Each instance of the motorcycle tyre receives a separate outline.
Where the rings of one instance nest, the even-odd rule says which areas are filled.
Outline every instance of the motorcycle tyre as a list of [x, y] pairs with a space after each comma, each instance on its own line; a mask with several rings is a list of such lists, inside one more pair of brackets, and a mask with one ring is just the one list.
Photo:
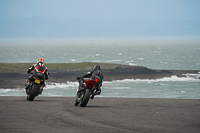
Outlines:
[[80, 104], [81, 107], [85, 107], [87, 104], [90, 98], [91, 92], [91, 90], [90, 89], [86, 89], [86, 91], [84, 97], [81, 99]]
[[30, 93], [29, 97], [26, 98], [30, 101], [33, 101], [35, 97], [39, 94], [39, 86], [34, 84], [32, 87], [31, 93]]

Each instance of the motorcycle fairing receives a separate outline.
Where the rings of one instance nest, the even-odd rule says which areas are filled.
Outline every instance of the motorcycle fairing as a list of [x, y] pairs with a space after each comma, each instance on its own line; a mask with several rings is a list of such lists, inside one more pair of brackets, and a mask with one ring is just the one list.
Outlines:
[[97, 78], [95, 78], [95, 82], [98, 82], [100, 80]]
[[96, 84], [95, 80], [91, 79], [90, 80], [86, 80], [85, 85], [87, 88], [91, 89], [95, 86], [93, 85], [97, 85]]

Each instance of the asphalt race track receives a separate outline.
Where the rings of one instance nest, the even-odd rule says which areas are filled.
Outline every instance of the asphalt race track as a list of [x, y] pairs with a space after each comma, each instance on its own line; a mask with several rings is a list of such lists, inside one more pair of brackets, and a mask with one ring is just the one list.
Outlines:
[[86, 107], [74, 106], [74, 102], [75, 98], [69, 97], [44, 97], [40, 96], [35, 98], [35, 101], [26, 101], [26, 97], [6, 97], [0, 96], [0, 133], [91, 133], [155, 133], [200, 133], [200, 99], [157, 99], [123, 98], [113, 98], [95, 97], [94, 100], [90, 100]]

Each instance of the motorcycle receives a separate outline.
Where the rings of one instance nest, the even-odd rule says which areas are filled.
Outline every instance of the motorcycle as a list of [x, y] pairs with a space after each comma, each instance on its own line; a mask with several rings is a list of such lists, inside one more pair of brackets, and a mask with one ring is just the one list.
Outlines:
[[[32, 101], [33, 101], [35, 97], [42, 93], [43, 89], [44, 85], [45, 87], [44, 78], [44, 73], [36, 72], [34, 75], [34, 81], [30, 83], [30, 87], [28, 89], [28, 94], [30, 95], [27, 95], [27, 100]], [[29, 73], [32, 74], [34, 73]]]
[[75, 102], [75, 106], [78, 106], [80, 102], [80, 106], [82, 107], [85, 107], [87, 104], [91, 96], [92, 97], [93, 95], [93, 98], [95, 94], [94, 94], [96, 82], [94, 79], [86, 78], [80, 78], [78, 82], [79, 82], [79, 85], [77, 94]]

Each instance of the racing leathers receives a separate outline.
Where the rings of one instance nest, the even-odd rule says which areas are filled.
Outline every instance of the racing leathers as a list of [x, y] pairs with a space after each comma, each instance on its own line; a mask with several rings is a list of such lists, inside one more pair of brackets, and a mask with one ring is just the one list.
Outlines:
[[[30, 87], [30, 83], [34, 81], [34, 76], [38, 73], [36, 72], [43, 73], [44, 73], [44, 77], [43, 78], [44, 80], [48, 80], [48, 73], [49, 75], [47, 68], [43, 65], [45, 64], [37, 63], [30, 66], [30, 67], [27, 71], [28, 75], [29, 73], [30, 75], [31, 71], [34, 71], [31, 76], [27, 79], [27, 82], [25, 86], [27, 87], [25, 88], [26, 90]], [[45, 87], [45, 81], [43, 81], [44, 85]]]
[[[101, 69], [94, 69], [93, 71], [89, 72], [88, 73], [81, 76], [82, 77], [77, 77], [77, 79], [84, 78], [90, 78], [95, 80], [95, 82], [96, 82], [94, 95], [92, 95], [91, 99], [93, 99], [95, 95], [100, 95], [101, 91], [101, 88], [103, 80], [103, 71], [102, 73]], [[82, 89], [79, 89], [77, 93], [85, 89], [84, 85], [82, 84], [84, 83], [80, 83], [80, 85]]]

